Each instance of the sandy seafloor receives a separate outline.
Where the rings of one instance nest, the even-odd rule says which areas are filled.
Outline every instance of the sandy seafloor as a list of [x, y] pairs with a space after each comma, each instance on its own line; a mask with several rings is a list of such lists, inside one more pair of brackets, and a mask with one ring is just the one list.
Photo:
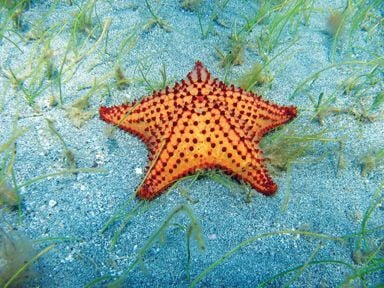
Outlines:
[[[35, 246], [36, 253], [54, 242], [56, 246], [34, 264], [30, 280], [23, 282], [22, 287], [81, 287], [102, 276], [122, 274], [135, 260], [140, 250], [172, 211], [181, 204], [188, 205], [199, 222], [206, 249], [200, 250], [195, 239], [191, 238], [190, 281], [186, 276], [187, 253], [185, 232], [174, 224], [166, 229], [161, 241], [155, 241], [142, 260], [127, 276], [121, 287], [187, 287], [202, 271], [228, 251], [250, 237], [269, 232], [297, 229], [337, 237], [359, 233], [364, 215], [375, 193], [382, 197], [384, 176], [382, 164], [362, 176], [360, 159], [367, 152], [384, 148], [383, 104], [374, 111], [375, 121], [367, 121], [346, 113], [326, 114], [322, 125], [313, 118], [315, 109], [310, 97], [337, 95], [334, 107], [346, 107], [356, 102], [372, 101], [368, 97], [357, 100], [340, 92], [340, 87], [347, 77], [371, 71], [375, 66], [343, 66], [324, 71], [314, 83], [291, 98], [298, 85], [312, 74], [330, 65], [332, 41], [327, 31], [327, 20], [331, 10], [343, 11], [347, 1], [315, 1], [307, 26], [299, 20], [294, 44], [289, 29], [284, 29], [278, 45], [270, 52], [270, 59], [293, 43], [284, 53], [270, 63], [272, 83], [252, 89], [275, 103], [298, 106], [299, 118], [291, 125], [298, 135], [328, 130], [324, 138], [343, 140], [342, 155], [345, 167], [338, 166], [339, 150], [338, 141], [318, 141], [286, 171], [271, 173], [279, 188], [275, 196], [267, 197], [255, 192], [249, 204], [237, 181], [232, 180], [232, 189], [207, 177], [198, 178], [191, 186], [188, 179], [179, 183], [197, 203], [192, 202], [178, 189], [170, 189], [132, 217], [113, 248], [109, 245], [120, 221], [101, 234], [99, 229], [126, 204], [127, 213], [140, 203], [132, 196], [144, 175], [139, 173], [147, 166], [147, 148], [138, 138], [119, 130], [108, 138], [106, 131], [109, 125], [98, 119], [98, 106], [119, 104], [150, 93], [138, 67], [142, 67], [150, 84], [161, 81], [160, 69], [165, 66], [169, 84], [182, 79], [192, 68], [196, 60], [201, 60], [214, 76], [222, 79], [226, 76], [214, 47], [228, 53], [228, 37], [257, 12], [257, 1], [229, 1], [224, 8], [217, 8], [218, 21], [209, 22], [216, 5], [226, 1], [203, 1], [197, 11], [182, 10], [179, 1], [148, 1], [153, 8], [171, 27], [170, 33], [157, 26], [143, 32], [143, 27], [151, 17], [144, 1], [96, 1], [97, 16], [92, 14], [93, 23], [111, 18], [107, 46], [104, 41], [94, 50], [90, 50], [100, 35], [101, 29], [96, 29], [94, 39], [86, 39], [86, 34], [80, 35], [78, 55], [91, 52], [69, 69], [76, 55], [71, 51], [67, 55], [62, 78], [63, 105], [49, 106], [51, 95], [58, 97], [58, 88], [45, 78], [42, 84], [46, 88], [35, 99], [35, 110], [28, 104], [21, 90], [11, 86], [4, 74], [0, 79], [0, 143], [5, 143], [10, 136], [14, 125], [28, 130], [16, 140], [16, 153], [13, 169], [18, 186], [33, 178], [67, 169], [62, 143], [48, 128], [46, 118], [53, 121], [56, 129], [74, 154], [77, 167], [105, 169], [106, 173], [78, 173], [48, 178], [18, 189], [22, 198], [20, 223], [17, 210], [10, 211], [5, 207], [0, 208], [0, 227], [6, 231], [14, 230], [32, 240], [66, 237], [70, 240], [44, 241]], [[357, 269], [362, 266], [353, 261], [352, 255], [356, 245], [356, 238], [341, 242], [300, 235], [276, 235], [258, 240], [239, 250], [210, 272], [198, 283], [196, 287], [255, 287], [274, 275], [312, 261], [335, 259], [346, 263]], [[17, 75], [24, 75], [37, 64], [39, 40], [26, 40], [33, 29], [51, 29], [50, 47], [54, 66], [58, 69], [63, 61], [74, 17], [81, 0], [69, 6], [67, 1], [59, 1], [54, 8], [52, 1], [33, 1], [31, 7], [22, 14], [23, 31], [5, 33], [21, 50], [4, 38], [0, 43], [0, 64], [3, 72], [11, 69]], [[347, 279], [354, 272], [343, 264], [317, 264], [294, 272], [269, 283], [266, 287], [335, 287]], [[358, 60], [367, 61], [384, 54], [382, 18], [371, 35], [357, 28], [348, 47], [348, 22], [337, 46], [334, 63]], [[243, 63], [232, 68], [226, 77], [227, 83], [235, 83], [257, 61], [262, 61], [255, 42], [264, 24], [259, 24], [247, 35]], [[94, 83], [110, 84], [108, 92], [105, 88], [95, 89], [89, 100], [94, 116], [78, 129], [67, 116], [66, 107], [89, 92]], [[126, 77], [133, 83], [121, 91], [114, 86], [113, 70], [119, 58]], [[381, 202], [368, 220], [368, 228], [384, 225], [384, 210]], [[384, 283], [384, 271], [380, 270], [367, 276], [367, 283], [372, 287]], [[383, 243], [382, 229], [366, 237], [375, 248]], [[138, 41], [118, 55], [119, 46], [133, 32]], [[376, 92], [367, 90], [372, 95], [383, 88], [383, 64], [377, 76]], [[170, 221], [187, 226], [191, 221], [182, 213]], [[202, 37], [198, 14], [204, 28], [213, 25], [206, 37]], [[384, 9], [372, 11], [373, 17], [383, 17]], [[350, 287], [361, 287], [358, 279]], [[104, 287], [105, 283], [99, 282], [94, 287]], [[383, 258], [382, 250], [375, 256]], [[28, 87], [29, 79], [22, 84]]]

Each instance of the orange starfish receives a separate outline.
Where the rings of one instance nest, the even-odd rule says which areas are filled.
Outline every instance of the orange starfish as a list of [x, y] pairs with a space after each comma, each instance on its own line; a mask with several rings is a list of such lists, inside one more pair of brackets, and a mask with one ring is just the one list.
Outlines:
[[194, 68], [181, 83], [176, 83], [174, 87], [155, 92], [150, 96], [134, 103], [111, 107], [100, 107], [99, 112], [102, 119], [138, 136], [148, 146], [150, 163], [147, 169], [146, 176], [137, 191], [137, 197], [149, 200], [159, 195], [168, 187], [178, 179], [202, 169], [218, 168], [248, 183], [259, 192], [270, 196], [277, 190], [277, 186], [269, 176], [263, 160], [263, 154], [259, 146], [259, 142], [262, 136], [276, 127], [293, 119], [297, 114], [296, 108], [292, 106], [288, 107], [280, 106], [261, 99], [261, 97], [232, 85], [228, 86], [216, 78], [212, 78], [210, 74], [201, 62], [197, 61]]

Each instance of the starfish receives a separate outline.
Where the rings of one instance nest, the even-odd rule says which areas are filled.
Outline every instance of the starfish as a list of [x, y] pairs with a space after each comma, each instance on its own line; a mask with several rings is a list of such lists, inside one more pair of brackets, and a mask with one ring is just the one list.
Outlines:
[[259, 192], [265, 195], [271, 195], [276, 192], [277, 186], [270, 177], [264, 162], [263, 153], [259, 146], [262, 136], [273, 129], [295, 118], [298, 110], [292, 106], [286, 107], [277, 105], [265, 100], [253, 93], [245, 91], [232, 85], [228, 86], [216, 78], [212, 78], [209, 72], [200, 61], [196, 61], [193, 71], [188, 73], [186, 78], [175, 84], [173, 88], [168, 87], [151, 95], [133, 103], [110, 107], [100, 107], [99, 111], [101, 119], [137, 136], [145, 143], [149, 150], [149, 162], [145, 178], [138, 188], [136, 194], [139, 198], [150, 200], [159, 195], [168, 187], [180, 178], [204, 169], [219, 169], [249, 184]]

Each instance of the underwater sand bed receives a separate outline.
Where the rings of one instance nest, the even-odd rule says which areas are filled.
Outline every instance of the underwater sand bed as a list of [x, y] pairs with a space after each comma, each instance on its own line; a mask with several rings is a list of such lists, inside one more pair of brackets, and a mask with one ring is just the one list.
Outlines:
[[[383, 21], [383, 4], [379, 1], [323, 1], [301, 0], [277, 1], [153, 1], [104, 1], [100, 0], [72, 1], [9, 1], [0, 2], [0, 164], [0, 286], [11, 287], [140, 287], [297, 287], [338, 286], [377, 287], [384, 282], [383, 237], [384, 166]], [[179, 180], [151, 202], [135, 199], [135, 192], [147, 175], [148, 149], [140, 139], [101, 121], [98, 112], [100, 106], [111, 106], [138, 101], [183, 79], [199, 59], [215, 78], [259, 95], [264, 99], [280, 105], [297, 107], [297, 118], [264, 136], [260, 143], [270, 176], [279, 188], [273, 197], [264, 196], [244, 181], [239, 181], [219, 170], [199, 172]]]

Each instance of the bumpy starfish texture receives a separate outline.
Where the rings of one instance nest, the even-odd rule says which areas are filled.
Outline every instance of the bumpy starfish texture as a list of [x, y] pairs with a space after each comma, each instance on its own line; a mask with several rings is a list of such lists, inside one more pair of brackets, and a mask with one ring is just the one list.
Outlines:
[[212, 76], [199, 60], [193, 69], [180, 83], [176, 83], [174, 87], [155, 92], [150, 96], [134, 103], [111, 107], [100, 107], [99, 112], [102, 119], [138, 136], [147, 146], [149, 150], [149, 162], [145, 179], [136, 192], [139, 198], [150, 200], [159, 195], [176, 180], [199, 170], [217, 168], [248, 183], [259, 192], [266, 195], [272, 195], [277, 190], [277, 186], [270, 177], [263, 160], [263, 154], [259, 146], [259, 142], [263, 135], [276, 127], [293, 119], [298, 114], [294, 106], [286, 107], [273, 104], [250, 92], [245, 91], [232, 85], [228, 86]]

